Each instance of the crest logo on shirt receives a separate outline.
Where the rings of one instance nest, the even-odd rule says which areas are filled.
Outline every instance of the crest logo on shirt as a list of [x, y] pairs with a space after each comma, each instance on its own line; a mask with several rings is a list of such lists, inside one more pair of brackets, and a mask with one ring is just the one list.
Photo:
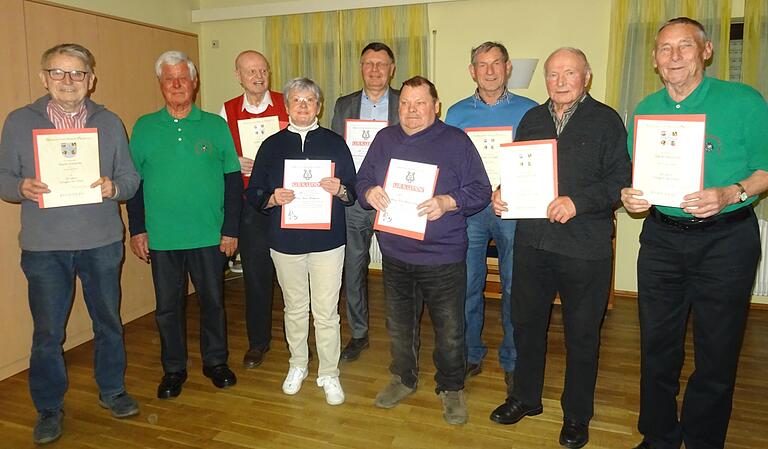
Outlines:
[[717, 136], [713, 135], [706, 135], [705, 140], [704, 149], [706, 153], [715, 152], [719, 155], [721, 152], [721, 141]]
[[368, 129], [362, 131], [362, 138], [366, 140], [368, 140], [370, 137], [370, 130], [366, 130]]
[[77, 142], [65, 142], [60, 144], [61, 152], [62, 156], [66, 158], [74, 158], [77, 154]]
[[210, 154], [214, 147], [211, 142], [206, 140], [202, 140], [195, 143], [194, 149], [196, 154], [201, 155]]
[[312, 169], [308, 168], [306, 169], [304, 169], [303, 177], [305, 180], [309, 180], [312, 179]]
[[415, 171], [412, 171], [408, 170], [406, 176], [405, 175], [405, 180], [409, 183], [413, 183], [415, 180]]

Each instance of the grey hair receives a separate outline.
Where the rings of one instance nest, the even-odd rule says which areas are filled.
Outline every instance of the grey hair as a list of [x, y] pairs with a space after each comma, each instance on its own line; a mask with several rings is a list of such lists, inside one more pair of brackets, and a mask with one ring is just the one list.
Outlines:
[[664, 23], [659, 29], [657, 33], [657, 37], [667, 26], [682, 24], [692, 26], [696, 28], [703, 42], [710, 41], [706, 31], [701, 23], [691, 18], [682, 16], [682, 17], [673, 18]]
[[317, 98], [319, 103], [323, 103], [323, 95], [319, 86], [311, 79], [304, 77], [295, 78], [286, 83], [283, 89], [283, 95], [286, 108], [289, 103], [289, 95], [292, 90], [310, 90]]
[[573, 54], [582, 59], [585, 65], [585, 74], [591, 75], [592, 73], [590, 65], [586, 56], [584, 52], [578, 48], [572, 47], [560, 47], [551, 53], [544, 63], [544, 74], [546, 77], [547, 66], [551, 58], [556, 54], [562, 51], [568, 52]]
[[475, 65], [478, 54], [487, 52], [495, 48], [501, 52], [502, 56], [502, 60], [505, 64], [509, 60], [509, 56], [508, 52], [506, 48], [503, 44], [499, 42], [487, 41], [474, 48], [472, 48], [471, 53], [471, 64]]
[[155, 63], [155, 72], [158, 79], [162, 73], [162, 65], [176, 65], [185, 62], [189, 70], [190, 75], [193, 80], [197, 78], [197, 70], [193, 61], [183, 51], [172, 50], [171, 51], [167, 51], [160, 55]]
[[80, 59], [84, 64], [88, 72], [93, 72], [93, 67], [95, 63], [92, 53], [86, 47], [73, 43], [67, 43], [63, 44], [60, 44], [46, 50], [41, 57], [41, 68], [46, 71], [47, 65], [50, 59], [55, 55], [62, 54]]

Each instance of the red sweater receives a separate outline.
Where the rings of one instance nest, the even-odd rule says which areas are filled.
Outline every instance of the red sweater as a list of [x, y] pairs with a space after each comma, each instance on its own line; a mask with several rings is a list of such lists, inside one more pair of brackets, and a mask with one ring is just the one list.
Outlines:
[[[288, 122], [289, 118], [284, 104], [283, 95], [279, 92], [269, 91], [273, 105], [268, 106], [266, 110], [259, 114], [252, 114], [243, 108], [244, 95], [240, 95], [224, 103], [224, 107], [227, 117], [227, 122], [231, 132], [238, 156], [242, 156], [242, 150], [238, 125], [238, 120], [273, 116], [277, 116], [279, 121], [284, 122]], [[250, 176], [243, 176], [244, 187], [248, 186]]]

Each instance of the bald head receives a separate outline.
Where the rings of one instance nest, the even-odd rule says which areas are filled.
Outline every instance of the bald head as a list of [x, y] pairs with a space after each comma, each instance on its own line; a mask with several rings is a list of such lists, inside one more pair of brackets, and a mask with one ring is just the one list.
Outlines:
[[259, 52], [252, 50], [247, 50], [240, 53], [235, 60], [235, 75], [246, 94], [250, 103], [255, 104], [261, 101], [269, 88], [270, 68], [267, 59]]

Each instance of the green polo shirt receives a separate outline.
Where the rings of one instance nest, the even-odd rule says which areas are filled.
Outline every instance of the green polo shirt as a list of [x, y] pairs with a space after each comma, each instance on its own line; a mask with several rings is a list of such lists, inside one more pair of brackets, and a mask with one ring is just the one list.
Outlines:
[[[747, 178], [757, 169], [768, 171], [768, 105], [760, 93], [751, 87], [740, 83], [729, 82], [705, 76], [699, 86], [681, 102], [676, 102], [670, 97], [665, 88], [648, 96], [637, 105], [634, 115], [706, 114], [706, 126], [704, 168], [704, 188], [728, 186]], [[679, 208], [658, 206], [659, 211], [668, 215], [684, 217], [693, 217]], [[752, 196], [744, 203], [738, 203], [727, 206], [721, 213], [729, 212], [756, 201], [757, 196]], [[634, 137], [634, 118], [629, 123], [628, 146], [631, 157]]]
[[239, 162], [227, 124], [220, 116], [202, 111], [194, 104], [188, 116], [182, 119], [173, 118], [165, 108], [153, 113], [142, 116], [134, 126], [130, 144], [133, 161], [143, 181], [146, 226], [150, 248], [154, 250], [166, 250], [189, 249], [219, 245], [224, 217], [224, 174], [240, 171]]

